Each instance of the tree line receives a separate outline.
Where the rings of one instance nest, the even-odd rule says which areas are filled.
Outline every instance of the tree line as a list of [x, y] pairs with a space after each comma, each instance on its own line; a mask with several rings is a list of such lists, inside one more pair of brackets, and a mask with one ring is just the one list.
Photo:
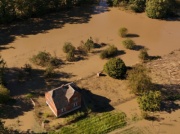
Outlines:
[[18, 19], [20, 20], [22, 19], [26, 19], [32, 17], [37, 17], [45, 14], [51, 12], [58, 11], [64, 9], [70, 8], [76, 5], [89, 4], [91, 4], [97, 1], [98, 0], [1, 0], [0, 3], [0, 23], [8, 23]]
[[178, 7], [178, 0], [107, 0], [108, 4], [111, 6], [117, 6], [126, 7], [124, 8], [129, 9], [135, 12], [146, 12], [147, 16], [150, 18], [160, 19], [170, 17], [176, 15]]

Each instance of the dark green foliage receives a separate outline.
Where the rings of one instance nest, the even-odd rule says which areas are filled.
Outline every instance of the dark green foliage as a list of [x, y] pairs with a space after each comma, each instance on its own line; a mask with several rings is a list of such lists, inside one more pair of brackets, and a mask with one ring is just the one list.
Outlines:
[[44, 74], [45, 77], [48, 78], [52, 78], [55, 74], [54, 67], [50, 66], [48, 66], [45, 71]]
[[41, 66], [44, 66], [42, 67], [46, 66], [49, 61], [50, 61], [51, 57], [50, 53], [44, 51], [43, 53], [42, 51], [40, 52], [36, 55], [33, 56], [31, 60], [34, 64]]
[[6, 65], [6, 63], [2, 58], [0, 54], [0, 85], [3, 85], [4, 83], [4, 77]]
[[126, 73], [126, 69], [127, 71], [125, 63], [119, 58], [111, 58], [104, 66], [104, 70], [109, 76], [113, 78], [120, 79], [124, 78], [124, 77]]
[[71, 44], [73, 43], [67, 42], [66, 42], [63, 47], [63, 52], [66, 53], [71, 52], [69, 51], [74, 52], [75, 51], [75, 47]]
[[87, 53], [92, 51], [91, 50], [95, 48], [95, 44], [92, 38], [90, 37], [91, 38], [87, 39], [88, 40], [84, 43], [82, 40], [80, 46], [77, 48], [79, 53], [80, 54], [85, 55], [89, 54]]
[[135, 42], [134, 41], [130, 39], [125, 39], [127, 40], [122, 41], [123, 46], [128, 49], [133, 49], [135, 46]]
[[146, 0], [131, 0], [129, 1], [130, 7], [134, 12], [143, 12], [145, 9]]
[[53, 11], [57, 11], [66, 8], [70, 8], [76, 5], [85, 4], [91, 4], [95, 2], [94, 0], [1, 0], [0, 3], [0, 23], [7, 23], [12, 21], [16, 19], [22, 19], [26, 18], [35, 17], [41, 16], [45, 14]]
[[161, 101], [161, 92], [159, 91], [150, 91], [146, 93], [143, 93], [143, 95], [139, 97], [138, 96], [138, 101], [140, 108], [144, 111], [155, 111], [160, 109]]
[[146, 12], [148, 17], [153, 18], [159, 19], [168, 17], [169, 16], [170, 16], [175, 9], [175, 3], [174, 5], [175, 1], [173, 0], [148, 0], [146, 3]]
[[153, 85], [151, 81], [151, 79], [148, 75], [148, 70], [142, 65], [136, 65], [132, 70], [128, 71], [128, 76], [127, 78], [129, 83], [129, 87], [130, 87], [133, 93], [138, 94], [143, 94], [141, 93], [147, 92], [152, 89]]
[[118, 51], [117, 47], [116, 47], [113, 45], [109, 45], [109, 47], [101, 52], [100, 55], [100, 57], [101, 59], [110, 58], [116, 55]]
[[73, 51], [69, 51], [71, 52], [68, 52], [66, 56], [66, 60], [70, 62], [75, 61], [76, 57], [75, 59], [75, 55]]
[[10, 97], [10, 91], [2, 85], [0, 85], [0, 103], [4, 103], [8, 101]]
[[126, 36], [128, 32], [128, 29], [124, 27], [123, 27], [119, 29], [119, 36], [123, 37], [127, 37]]
[[48, 66], [57, 67], [61, 64], [61, 60], [56, 57], [52, 57], [50, 53], [44, 51], [40, 51], [37, 55], [35, 55], [30, 59], [34, 64], [44, 67]]
[[32, 66], [29, 64], [25, 64], [23, 68], [23, 69], [26, 73], [31, 74], [32, 70]]
[[143, 61], [145, 61], [149, 59], [149, 55], [148, 54], [147, 49], [141, 49], [140, 51], [139, 58]]
[[87, 40], [84, 44], [86, 50], [89, 52], [94, 48], [95, 48], [94, 42], [91, 37], [88, 39]]

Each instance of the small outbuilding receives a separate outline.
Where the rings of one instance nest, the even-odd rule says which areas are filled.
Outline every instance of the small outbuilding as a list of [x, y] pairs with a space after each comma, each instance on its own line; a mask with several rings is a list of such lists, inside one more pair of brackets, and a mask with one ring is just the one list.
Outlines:
[[77, 109], [81, 107], [81, 95], [79, 91], [79, 88], [73, 83], [70, 83], [63, 85], [59, 87], [45, 93], [45, 96], [46, 102], [49, 107], [55, 115], [57, 117], [59, 117]]

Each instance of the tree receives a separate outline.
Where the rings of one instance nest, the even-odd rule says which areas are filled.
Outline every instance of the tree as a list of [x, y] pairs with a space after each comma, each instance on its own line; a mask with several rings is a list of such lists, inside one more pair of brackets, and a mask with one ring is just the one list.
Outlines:
[[140, 52], [139, 56], [138, 57], [143, 61], [145, 61], [149, 59], [149, 57], [146, 47], [145, 49], [141, 49]]
[[160, 18], [165, 18], [172, 14], [173, 10], [175, 10], [175, 3], [174, 5], [175, 1], [173, 0], [148, 0], [146, 3], [146, 10], [145, 8], [147, 16], [151, 18], [162, 19]]
[[160, 109], [161, 101], [161, 92], [159, 91], [150, 91], [148, 92], [143, 94], [142, 96], [138, 97], [138, 101], [140, 108], [144, 111], [155, 111]]
[[127, 40], [122, 41], [122, 45], [123, 44], [125, 48], [129, 49], [133, 49], [135, 46], [135, 42], [134, 41], [130, 39], [125, 39]]
[[66, 41], [63, 47], [63, 52], [66, 53], [71, 52], [69, 51], [74, 52], [75, 51], [75, 47], [71, 44], [73, 43], [67, 42]]
[[146, 92], [147, 92], [152, 89], [153, 86], [151, 85], [153, 85], [151, 81], [151, 79], [147, 74], [148, 71], [144, 66], [140, 65], [136, 65], [133, 69], [128, 72], [128, 78], [127, 76], [128, 82], [130, 84], [128, 84], [131, 89], [133, 93], [138, 94], [142, 94]]
[[128, 29], [124, 27], [121, 27], [119, 30], [119, 36], [123, 37], [127, 37], [126, 36], [128, 32]]
[[120, 79], [124, 78], [125, 73], [126, 75], [126, 69], [127, 71], [125, 63], [119, 58], [111, 58], [104, 66], [104, 70], [109, 76], [113, 78]]
[[10, 96], [10, 91], [2, 85], [0, 85], [0, 103], [4, 103], [9, 100]]
[[130, 0], [129, 3], [132, 10], [136, 12], [143, 12], [145, 8], [146, 0]]

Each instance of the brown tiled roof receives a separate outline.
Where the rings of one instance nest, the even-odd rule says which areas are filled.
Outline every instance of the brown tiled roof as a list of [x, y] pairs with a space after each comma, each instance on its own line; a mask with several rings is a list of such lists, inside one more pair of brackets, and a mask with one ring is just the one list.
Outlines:
[[50, 95], [51, 93], [52, 99], [53, 100], [55, 105], [57, 109], [58, 110], [59, 110], [65, 107], [69, 104], [69, 101], [74, 94], [77, 90], [75, 90], [79, 88], [73, 83], [69, 83], [65, 85], [61, 85], [63, 86], [57, 88], [50, 91], [49, 92]]

